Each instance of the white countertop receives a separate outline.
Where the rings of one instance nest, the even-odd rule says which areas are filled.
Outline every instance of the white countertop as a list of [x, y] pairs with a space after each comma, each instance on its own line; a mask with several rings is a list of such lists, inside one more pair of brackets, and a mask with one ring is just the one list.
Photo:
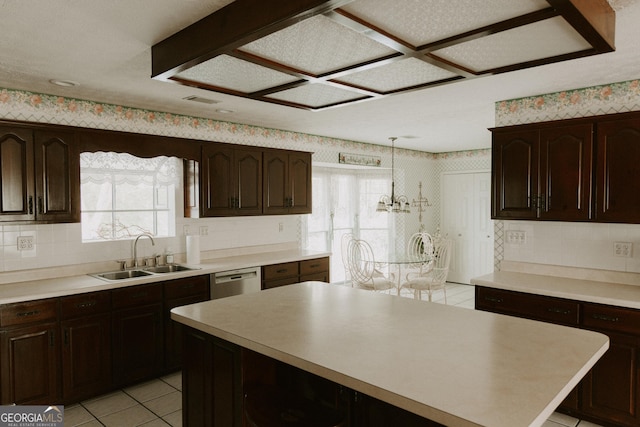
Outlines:
[[194, 270], [162, 274], [156, 274], [142, 277], [113, 281], [107, 281], [85, 274], [54, 278], [0, 284], [0, 304], [20, 302], [97, 291], [120, 288], [129, 286], [201, 275], [248, 267], [254, 267], [330, 256], [331, 253], [303, 250], [282, 250], [284, 251], [266, 252], [204, 260], [199, 265], [179, 264], [193, 267]]
[[607, 280], [591, 280], [584, 278], [563, 277], [549, 274], [533, 274], [529, 272], [515, 271], [497, 271], [490, 274], [471, 279], [471, 284], [501, 289], [569, 299], [573, 300], [597, 303], [623, 307], [640, 309], [640, 282], [633, 284], [633, 280], [627, 281], [630, 283], [618, 283]]
[[448, 426], [458, 427], [477, 426], [504, 427], [540, 426], [608, 348], [608, 338], [599, 333], [350, 288], [317, 282], [293, 285], [175, 308], [171, 315], [172, 319], [212, 335], [266, 355]]

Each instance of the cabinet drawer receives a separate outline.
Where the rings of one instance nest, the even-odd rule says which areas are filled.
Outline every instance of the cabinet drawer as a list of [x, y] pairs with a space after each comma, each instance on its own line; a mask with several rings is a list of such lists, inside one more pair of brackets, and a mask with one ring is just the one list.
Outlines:
[[277, 264], [265, 266], [263, 268], [263, 280], [273, 280], [286, 278], [291, 277], [298, 276], [299, 272], [299, 264], [296, 260], [296, 262]]
[[587, 328], [603, 329], [612, 331], [628, 333], [640, 336], [640, 310], [636, 310], [632, 309], [595, 304], [585, 303], [583, 306], [583, 325]]
[[48, 321], [55, 321], [57, 317], [57, 299], [48, 299], [46, 300], [40, 300], [21, 303], [7, 304], [0, 307], [0, 326], [2, 327]]
[[209, 292], [209, 276], [197, 276], [193, 277], [178, 279], [163, 283], [164, 285], [165, 299], [172, 299], [201, 294], [208, 296]]
[[551, 297], [480, 287], [476, 287], [476, 308], [484, 310], [537, 320], [555, 323], [565, 325], [579, 325], [580, 304], [577, 302]]
[[317, 273], [322, 272], [327, 272], [329, 269], [329, 258], [321, 258], [302, 261], [300, 263], [300, 275], [308, 275]]
[[282, 279], [276, 280], [263, 281], [263, 289], [269, 289], [282, 286], [290, 285], [294, 284], [299, 283], [299, 279], [298, 276], [293, 276], [295, 277], [290, 277]]
[[114, 309], [134, 306], [138, 306], [161, 302], [163, 294], [162, 285], [154, 283], [155, 284], [140, 285], [114, 290], [112, 292], [112, 305]]
[[61, 319], [68, 319], [79, 316], [102, 313], [110, 311], [111, 307], [111, 295], [109, 291], [102, 292], [95, 292], [69, 296], [61, 298]]

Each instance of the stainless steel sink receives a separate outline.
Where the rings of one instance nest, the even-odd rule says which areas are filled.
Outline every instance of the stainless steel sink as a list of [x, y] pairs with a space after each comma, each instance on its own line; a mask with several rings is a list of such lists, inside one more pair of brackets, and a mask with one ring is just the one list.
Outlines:
[[128, 270], [121, 270], [101, 273], [91, 274], [89, 275], [108, 281], [115, 281], [134, 278], [149, 276], [156, 274], [162, 274], [193, 270], [196, 268], [193, 268], [175, 264], [151, 267]]
[[144, 268], [143, 271], [147, 272], [156, 273], [167, 273], [185, 271], [194, 270], [194, 268], [184, 266], [175, 264], [170, 264], [172, 265], [167, 265], [151, 267]]
[[147, 276], [151, 275], [152, 273], [141, 270], [126, 270], [124, 271], [117, 271], [109, 272], [94, 274], [93, 276], [104, 279], [109, 280], [120, 280], [133, 278]]

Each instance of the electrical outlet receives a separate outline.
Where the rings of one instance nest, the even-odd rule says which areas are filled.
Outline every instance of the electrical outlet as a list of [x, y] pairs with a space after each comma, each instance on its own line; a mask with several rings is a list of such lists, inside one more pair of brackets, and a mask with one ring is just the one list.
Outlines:
[[278, 231], [281, 232], [282, 232], [284, 228], [284, 225], [281, 221], [278, 225]]
[[633, 246], [631, 242], [614, 242], [614, 256], [621, 257], [627, 257], [627, 258], [632, 256], [632, 246]]
[[516, 244], [521, 245], [526, 243], [526, 232], [522, 231], [519, 231], [510, 230], [506, 231], [506, 243], [511, 244]]
[[208, 235], [208, 227], [206, 226], [200, 226], [199, 229], [199, 234], [202, 236], [204, 236]]
[[32, 236], [19, 236], [17, 239], [17, 247], [18, 251], [31, 250], [34, 248], [34, 237]]

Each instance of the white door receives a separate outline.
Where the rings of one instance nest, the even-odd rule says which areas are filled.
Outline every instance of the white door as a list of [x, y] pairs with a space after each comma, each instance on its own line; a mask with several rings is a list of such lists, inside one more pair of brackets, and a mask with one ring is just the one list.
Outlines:
[[470, 284], [470, 278], [493, 272], [493, 224], [490, 218], [490, 185], [491, 179], [490, 172], [477, 172], [475, 173], [447, 173], [442, 176], [442, 199], [441, 232], [453, 240], [451, 263], [447, 281]]

